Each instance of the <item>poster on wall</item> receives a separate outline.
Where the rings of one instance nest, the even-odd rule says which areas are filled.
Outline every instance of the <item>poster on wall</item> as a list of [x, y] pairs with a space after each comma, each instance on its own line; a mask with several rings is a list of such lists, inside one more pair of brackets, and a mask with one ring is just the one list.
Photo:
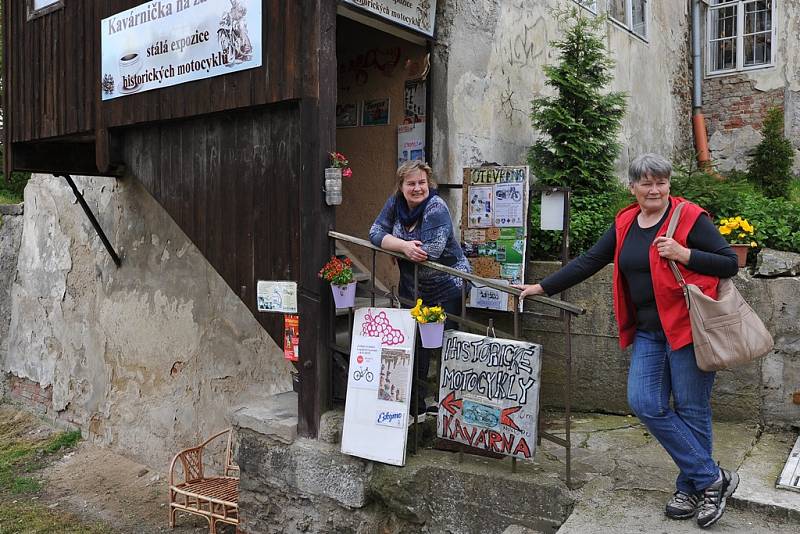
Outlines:
[[299, 316], [294, 314], [288, 314], [284, 316], [284, 355], [285, 359], [295, 362], [299, 361], [299, 345], [300, 341], [299, 322]]
[[101, 75], [102, 100], [107, 100], [262, 66], [262, 0], [165, 0], [146, 2], [130, 9], [117, 13], [101, 21]]
[[257, 280], [256, 290], [257, 310], [261, 312], [286, 313], [297, 313], [297, 283], [290, 281], [267, 281]]
[[439, 384], [439, 413], [437, 419], [437, 437], [489, 451], [522, 459], [532, 459], [536, 448], [541, 365], [541, 345], [498, 338], [485, 337], [449, 329], [445, 334], [442, 351]]
[[407, 427], [412, 379], [416, 325], [408, 310], [393, 308], [359, 308], [355, 312], [348, 373], [348, 380], [341, 448], [343, 453], [367, 459], [400, 466], [405, 465]]
[[425, 161], [425, 122], [419, 122], [412, 124], [403, 124], [398, 127], [398, 166], [406, 161], [413, 160], [420, 160]]
[[358, 126], [358, 120], [359, 116], [357, 103], [336, 104], [336, 128], [343, 128], [354, 127]]
[[404, 95], [404, 115], [407, 120], [411, 122], [419, 122], [425, 120], [426, 112], [426, 82], [423, 80], [409, 80], [405, 82]]
[[[486, 166], [464, 169], [462, 220], [462, 247], [470, 263], [474, 274], [493, 280], [502, 285], [523, 283], [526, 257], [529, 172], [528, 166]], [[472, 287], [467, 305], [471, 307], [507, 311], [513, 309], [513, 298], [500, 290], [484, 287]]]
[[362, 9], [395, 23], [418, 31], [432, 37], [434, 30], [436, 6], [436, 0], [344, 0], [344, 2]]
[[387, 125], [389, 122], [389, 114], [390, 98], [383, 98], [381, 99], [366, 100], [362, 102], [362, 116], [361, 125], [366, 126]]

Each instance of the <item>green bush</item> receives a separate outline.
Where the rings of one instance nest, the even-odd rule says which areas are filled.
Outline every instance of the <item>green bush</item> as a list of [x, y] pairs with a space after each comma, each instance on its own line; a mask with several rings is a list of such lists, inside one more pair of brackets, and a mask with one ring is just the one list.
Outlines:
[[782, 197], [788, 198], [793, 177], [792, 170], [794, 155], [794, 151], [790, 141], [784, 137], [784, 124], [783, 109], [774, 106], [768, 111], [762, 131], [763, 139], [756, 148], [748, 168], [749, 179], [755, 184], [759, 186], [766, 196], [774, 198]]
[[672, 180], [671, 193], [696, 203], [708, 211], [715, 223], [720, 219], [739, 215], [748, 220], [755, 228], [755, 239], [759, 246], [800, 253], [800, 233], [796, 232], [800, 225], [800, 203], [786, 198], [769, 198], [763, 193], [741, 173], [733, 173], [727, 178], [719, 178], [699, 171], [691, 172], [677, 171]]
[[7, 181], [2, 171], [3, 161], [3, 147], [0, 147], [0, 204], [15, 204], [23, 201], [23, 192], [31, 173], [13, 173], [10, 180]]

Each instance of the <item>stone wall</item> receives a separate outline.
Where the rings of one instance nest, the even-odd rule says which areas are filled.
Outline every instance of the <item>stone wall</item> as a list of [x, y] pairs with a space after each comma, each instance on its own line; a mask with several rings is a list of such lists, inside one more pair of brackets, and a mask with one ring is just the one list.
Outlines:
[[[740, 291], [769, 328], [775, 339], [775, 349], [765, 358], [742, 367], [718, 372], [712, 399], [715, 418], [719, 420], [759, 422], [768, 425], [782, 427], [797, 425], [800, 420], [800, 405], [794, 404], [793, 396], [800, 386], [800, 278], [754, 278], [741, 269], [734, 281]], [[626, 392], [627, 371], [631, 351], [619, 349], [612, 299], [611, 265], [589, 280], [569, 290], [567, 300], [585, 308], [588, 313], [573, 320], [573, 339], [572, 343], [573, 365], [572, 405], [576, 410], [611, 413], [629, 413]], [[551, 354], [544, 354], [541, 395], [543, 406], [563, 407], [566, 381], [565, 367], [562, 359]], [[542, 343], [546, 350], [563, 354], [565, 342], [559, 322], [525, 318], [524, 333], [533, 341]], [[558, 264], [547, 262], [532, 262], [529, 268], [530, 280], [539, 280], [557, 268]], [[531, 308], [545, 312], [537, 304]]]
[[[8, 351], [8, 335], [11, 318], [11, 288], [16, 276], [18, 255], [22, 235], [23, 209], [23, 204], [16, 205], [0, 205], [0, 362]], [[7, 384], [5, 375], [0, 372], [0, 400], [5, 396]]]
[[[263, 396], [291, 389], [290, 365], [282, 358], [282, 352], [231, 290], [163, 210], [134, 178], [74, 178], [123, 262], [117, 269], [63, 179], [36, 174], [25, 189], [25, 209], [17, 271], [10, 290], [10, 328], [0, 355], [0, 370], [52, 396], [48, 416], [77, 425], [89, 438], [108, 445], [150, 465], [164, 469], [173, 453], [228, 425], [226, 415], [234, 404], [260, 404]], [[8, 309], [9, 299], [4, 298], [0, 309]]]

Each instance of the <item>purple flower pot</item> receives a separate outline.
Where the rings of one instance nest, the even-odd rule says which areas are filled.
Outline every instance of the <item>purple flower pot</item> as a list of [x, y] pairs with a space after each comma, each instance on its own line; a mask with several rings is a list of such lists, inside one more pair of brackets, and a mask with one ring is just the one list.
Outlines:
[[354, 281], [349, 284], [342, 286], [331, 284], [331, 288], [334, 299], [335, 307], [338, 308], [349, 308], [354, 306], [356, 289], [357, 282]]
[[438, 322], [436, 323], [418, 323], [421, 339], [422, 348], [438, 348], [442, 346], [444, 327], [444, 322]]

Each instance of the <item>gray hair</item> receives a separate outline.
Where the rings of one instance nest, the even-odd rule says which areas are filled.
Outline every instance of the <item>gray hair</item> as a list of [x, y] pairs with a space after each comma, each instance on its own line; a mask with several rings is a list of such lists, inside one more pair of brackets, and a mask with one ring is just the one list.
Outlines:
[[637, 183], [642, 177], [649, 176], [669, 179], [672, 171], [672, 166], [670, 162], [660, 155], [652, 153], [645, 153], [635, 158], [630, 164], [628, 174], [630, 185]]

